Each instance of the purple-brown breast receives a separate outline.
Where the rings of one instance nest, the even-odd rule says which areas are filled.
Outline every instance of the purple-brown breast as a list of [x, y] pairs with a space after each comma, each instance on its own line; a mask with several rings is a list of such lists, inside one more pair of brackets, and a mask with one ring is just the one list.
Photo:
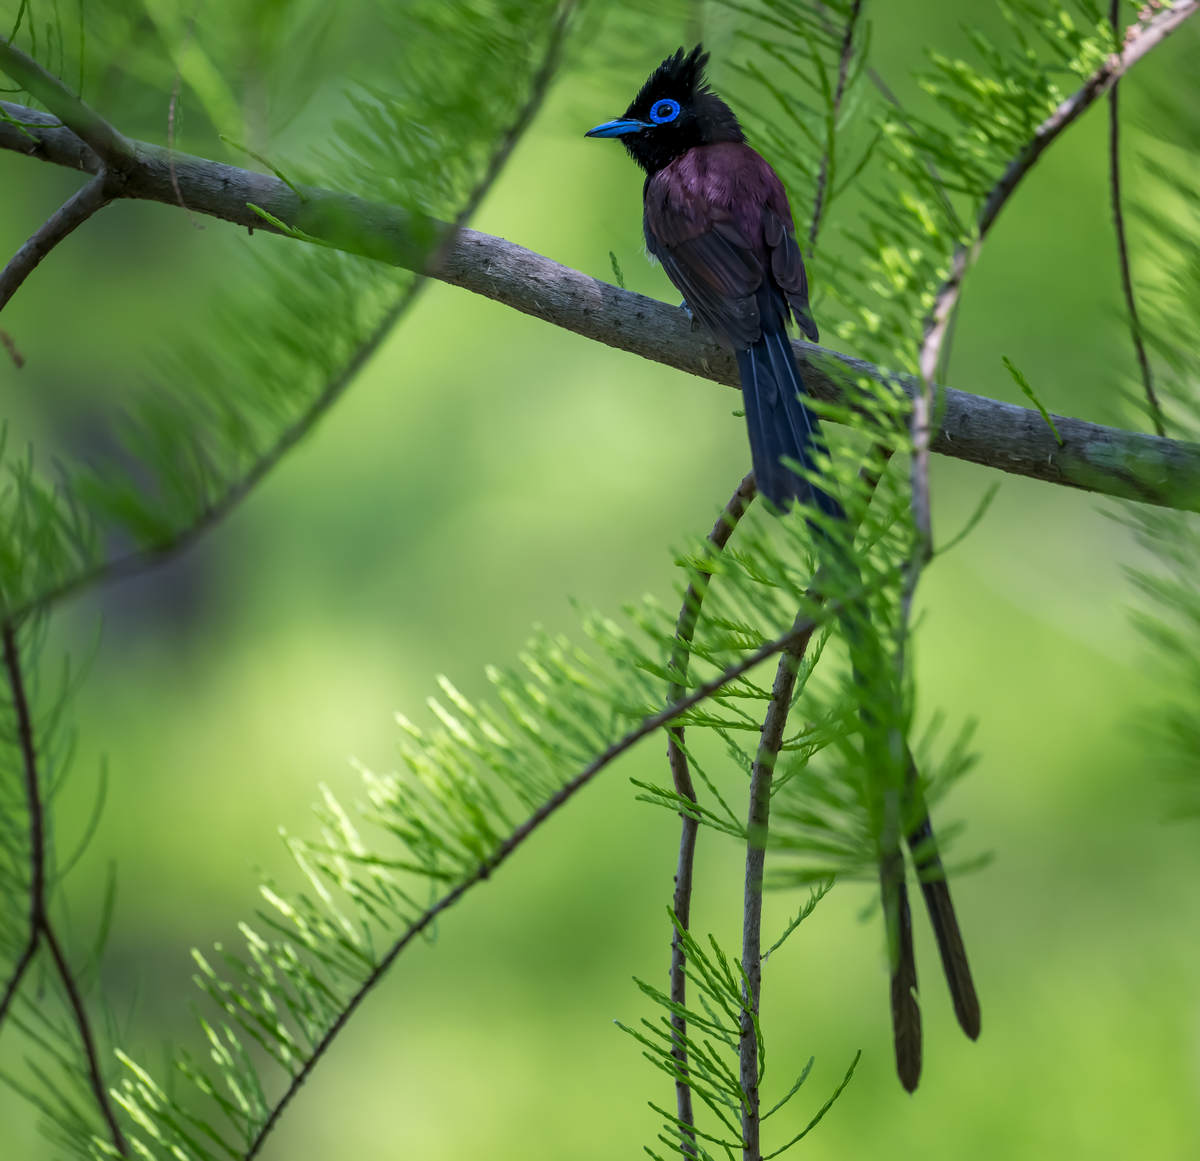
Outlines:
[[647, 244], [700, 322], [733, 347], [742, 349], [758, 341], [765, 329], [783, 328], [790, 308], [801, 326], [815, 341], [816, 329], [809, 314], [807, 281], [783, 184], [768, 163], [750, 147], [741, 143], [721, 143], [693, 148], [647, 179], [644, 191], [644, 227]]

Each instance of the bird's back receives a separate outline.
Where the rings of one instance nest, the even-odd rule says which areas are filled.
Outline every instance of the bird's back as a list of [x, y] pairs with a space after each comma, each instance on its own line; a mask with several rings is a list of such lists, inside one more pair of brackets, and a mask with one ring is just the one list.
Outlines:
[[737, 141], [695, 146], [646, 179], [644, 190], [644, 230], [648, 248], [660, 261], [700, 322], [735, 349], [743, 349], [760, 339], [765, 331], [784, 327], [790, 308], [804, 332], [816, 341], [816, 328], [809, 313], [807, 281], [785, 189], [770, 165], [749, 146]]

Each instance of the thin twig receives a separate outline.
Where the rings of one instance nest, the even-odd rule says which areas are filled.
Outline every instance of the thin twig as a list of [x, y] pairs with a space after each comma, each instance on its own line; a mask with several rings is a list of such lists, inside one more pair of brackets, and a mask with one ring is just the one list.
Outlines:
[[0, 1005], [0, 1028], [25, 974], [37, 951], [41, 939], [45, 892], [45, 837], [42, 798], [37, 776], [37, 763], [31, 715], [25, 691], [15, 622], [5, 621], [0, 631], [5, 672], [10, 690], [25, 784], [26, 807], [29, 815], [30, 876], [29, 895], [29, 930], [25, 947], [6, 985]]
[[30, 938], [16, 972], [6, 988], [4, 1000], [0, 1007], [0, 1020], [16, 992], [19, 982], [41, 941], [49, 948], [72, 1011], [86, 1059], [89, 1081], [95, 1101], [107, 1125], [113, 1148], [122, 1157], [128, 1157], [128, 1145], [117, 1121], [104, 1081], [87, 1012], [75, 979], [49, 917], [46, 898], [45, 819], [39, 776], [33, 717], [26, 690], [15, 621], [10, 618], [0, 628], [4, 666], [10, 688], [25, 781], [27, 804], [30, 820]]
[[[761, 949], [762, 890], [773, 774], [786, 728], [797, 673], [808, 639], [797, 648], [788, 650], [780, 658], [750, 777], [747, 842], [744, 888], [742, 966], [745, 983], [739, 1033], [739, 1075], [742, 1094], [742, 1146], [744, 1161], [757, 1161], [761, 1158], [758, 1025], [761, 997], [762, 954]], [[809, 234], [809, 251], [815, 250], [826, 202], [826, 191], [834, 165], [835, 131], [854, 48], [854, 37], [861, 10], [861, 0], [854, 0], [842, 33], [836, 85], [829, 116], [825, 148], [820, 162]]]
[[472, 217], [543, 104], [552, 82], [558, 71], [571, 20], [577, 8], [577, 0], [563, 0], [538, 68], [531, 82], [529, 93], [511, 124], [503, 134], [496, 149], [492, 153], [483, 176], [469, 195], [454, 220], [451, 230], [431, 256], [428, 266], [431, 271], [440, 267], [447, 251], [453, 244], [462, 226]]
[[[1061, 447], [1036, 411], [950, 388], [939, 388], [940, 422], [930, 445], [934, 452], [1046, 482], [1185, 510], [1200, 510], [1200, 446], [1055, 415]], [[617, 288], [506, 240], [464, 228], [432, 276], [583, 336], [733, 388], [739, 383], [733, 355], [693, 330], [677, 307]], [[275, 177], [187, 155], [175, 155], [178, 180], [190, 209], [244, 226], [280, 233], [247, 205], [252, 202], [292, 226], [341, 249], [409, 269], [425, 269], [429, 252], [449, 226], [333, 191], [301, 186], [304, 200]], [[38, 111], [1, 101], [0, 107], [15, 123], [0, 120], [0, 146], [60, 165], [94, 171], [99, 162], [75, 135]], [[894, 389], [915, 393], [916, 380], [813, 344], [793, 343], [808, 391], [820, 401], [846, 403], [841, 384], [845, 377], [867, 376]], [[166, 149], [138, 141], [136, 162], [127, 170], [122, 195], [177, 205]]]
[[[672, 1056], [680, 1065], [676, 1085], [677, 1114], [682, 1140], [683, 1156], [697, 1157], [692, 1090], [687, 1078], [686, 1020], [681, 1011], [686, 1001], [686, 958], [681, 934], [689, 930], [694, 861], [699, 822], [692, 814], [680, 811], [681, 830], [672, 908], [677, 922], [671, 939], [670, 996], [675, 1008], [670, 1019], [673, 1041]], [[674, 676], [668, 688], [668, 702], [674, 702], [684, 696], [694, 635], [701, 608], [711, 582], [711, 572], [697, 570], [685, 593], [675, 627], [675, 643], [667, 669]], [[706, 539], [710, 557], [722, 552], [737, 525], [757, 493], [752, 471], [741, 480]], [[676, 793], [692, 804], [698, 803], [684, 745], [684, 727], [680, 725], [668, 729], [668, 759]]]
[[33, 719], [26, 692], [15, 620], [8, 619], [0, 627], [4, 667], [12, 698], [13, 711], [25, 785], [26, 806], [29, 816], [30, 868], [30, 920], [31, 938], [45, 917], [45, 822], [34, 736]]
[[[905, 114], [903, 104], [880, 73], [875, 68], [867, 68], [867, 75], [881, 95], [897, 111], [899, 121], [909, 132], [912, 139], [916, 140], [919, 136], [911, 121]], [[962, 224], [950, 198], [940, 173], [933, 161], [923, 155], [924, 166], [937, 191], [942, 208], [948, 218], [954, 225], [957, 233], [961, 234], [964, 230]]]
[[932, 433], [933, 387], [950, 321], [958, 303], [965, 274], [975, 260], [993, 224], [1011, 196], [1045, 150], [1124, 74], [1127, 70], [1200, 8], [1200, 0], [1182, 0], [1174, 6], [1160, 10], [1148, 22], [1132, 30], [1122, 47], [1099, 68], [1039, 126], [990, 191], [979, 213], [974, 241], [956, 248], [950, 273], [937, 294], [928, 319], [918, 361], [919, 377], [911, 411], [912, 461], [912, 508], [918, 541], [902, 592], [902, 623], [907, 625], [922, 567], [932, 551], [932, 538], [928, 473]]
[[0, 999], [0, 1030], [2, 1030], [9, 1008], [16, 995], [23, 978], [39, 947], [42, 931], [38, 924], [32, 928], [25, 945], [5, 986], [3, 995]]
[[[1119, 82], [1114, 82], [1108, 94], [1109, 108], [1109, 131], [1108, 146], [1111, 201], [1123, 292], [1128, 315], [1131, 336], [1152, 422], [1158, 435], [1166, 436], [1162, 410], [1154, 386], [1152, 374], [1145, 346], [1133, 287], [1122, 204], [1120, 159]], [[1120, 44], [1119, 17], [1120, 0], [1111, 0], [1110, 17], [1115, 43]]]
[[[42, 609], [104, 581], [133, 575], [183, 551], [226, 517], [337, 402], [425, 284], [419, 279], [387, 313], [377, 328], [356, 351], [352, 359], [241, 478], [232, 483], [218, 499], [201, 511], [181, 533], [151, 548], [139, 550], [101, 564], [82, 573], [24, 605], [6, 611], [9, 617], [21, 617], [36, 608]], [[500, 172], [500, 163], [510, 155], [518, 138], [544, 100], [551, 77], [546, 71], [545, 62], [558, 62], [573, 3], [565, 3], [549, 42], [544, 63], [536, 76], [529, 97], [488, 166], [486, 177], [469, 196], [468, 205], [476, 208]], [[168, 151], [168, 171], [173, 191], [181, 189], [173, 151]], [[463, 217], [462, 213], [449, 230], [448, 240], [452, 243]], [[257, 225], [267, 228], [267, 223], [256, 216]]]
[[99, 1063], [89, 1019], [73, 974], [49, 920], [44, 917], [42, 926], [46, 943], [50, 950], [60, 978], [74, 1013], [76, 1027], [80, 1035], [87, 1059], [89, 1081], [95, 1101], [107, 1124], [113, 1146], [122, 1157], [129, 1157], [128, 1144], [116, 1119]]
[[836, 125], [842, 102], [854, 46], [854, 36], [861, 10], [862, 0], [854, 0], [843, 31], [839, 57], [837, 81], [829, 116], [827, 137], [819, 168], [808, 240], [810, 254], [815, 248], [825, 205], [826, 188], [834, 162]]
[[951, 272], [936, 297], [919, 362], [920, 376], [929, 383], [933, 381], [948, 320], [958, 299], [965, 273], [973, 262], [989, 230], [1017, 187], [1046, 149], [1127, 71], [1200, 9], [1200, 0], [1178, 0], [1172, 7], [1160, 9], [1149, 21], [1131, 30], [1120, 52], [1113, 55], [1090, 76], [1080, 89], [1063, 101], [1037, 129], [1025, 146], [1010, 163], [985, 200], [976, 225], [976, 237], [972, 244], [960, 246], [954, 256]]
[[18, 250], [0, 273], [0, 312], [40, 262], [65, 238], [112, 199], [107, 191], [108, 179], [106, 172], [100, 172], [53, 213]]
[[[178, 130], [180, 99], [182, 91], [182, 70], [177, 68], [175, 72], [168, 106], [167, 125], [167, 148], [170, 165], [170, 174], [178, 205], [187, 213], [189, 221], [195, 229], [205, 229], [204, 225], [185, 202], [175, 169], [174, 160]], [[195, 28], [195, 14], [188, 21], [183, 50], [187, 50], [194, 36]]]
[[[743, 1094], [743, 1141], [744, 1161], [756, 1161], [761, 1155], [758, 1079], [759, 1075], [757, 1023], [761, 1002], [761, 970], [765, 955], [761, 953], [761, 910], [772, 779], [785, 734], [798, 670], [808, 645], [807, 639], [798, 642], [781, 656], [763, 724], [750, 779], [749, 817], [744, 890], [742, 966], [746, 981], [740, 1026], [739, 1076]], [[888, 448], [878, 444], [858, 474], [858, 485], [868, 502], [879, 483], [893, 452]], [[819, 569], [806, 594], [806, 600], [820, 604], [824, 601], [825, 574]]]
[[0, 327], [0, 342], [18, 370], [22, 368], [25, 364], [25, 360], [23, 356], [10, 335]]
[[[789, 645], [780, 658], [750, 778], [747, 843], [744, 888], [742, 968], [745, 978], [739, 1041], [739, 1076], [743, 1097], [742, 1117], [743, 1161], [761, 1160], [758, 1038], [762, 969], [761, 936], [762, 895], [773, 773], [783, 741], [798, 668], [811, 638], [811, 632]], [[798, 616], [796, 626], [806, 623], [809, 618]]]
[[347, 1003], [275, 1105], [244, 1156], [244, 1161], [254, 1159], [281, 1115], [349, 1019], [399, 955], [416, 938], [475, 885], [489, 878], [532, 834], [602, 770], [644, 738], [670, 725], [682, 714], [721, 691], [727, 685], [785, 649], [803, 648], [819, 624], [816, 618], [796, 622], [787, 632], [769, 641], [714, 678], [696, 687], [686, 696], [645, 719], [597, 757], [527, 818], [463, 881], [432, 905], [397, 939]]
[[424, 285], [423, 280], [417, 280], [385, 315], [375, 330], [358, 348], [339, 374], [331, 380], [266, 452], [257, 459], [243, 476], [232, 482], [218, 498], [207, 506], [176, 534], [149, 547], [101, 562], [22, 604], [4, 612], [11, 618], [19, 618], [49, 607], [102, 583], [135, 575], [183, 552], [226, 518], [315, 426], [342, 396], [362, 367], [373, 355]]
[[90, 148], [112, 170], [119, 171], [133, 159], [133, 145], [99, 114], [68, 89], [61, 80], [47, 71], [36, 61], [11, 44], [0, 39], [0, 70], [6, 73], [52, 113]]

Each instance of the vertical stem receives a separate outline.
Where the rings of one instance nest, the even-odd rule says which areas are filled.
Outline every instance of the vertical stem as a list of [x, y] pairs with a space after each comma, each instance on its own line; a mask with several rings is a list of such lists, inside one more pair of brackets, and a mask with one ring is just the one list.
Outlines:
[[86, 1059], [89, 1082], [97, 1107], [107, 1125], [113, 1149], [120, 1157], [129, 1157], [128, 1145], [118, 1123], [106, 1090], [87, 1013], [79, 989], [49, 917], [46, 902], [45, 849], [45, 816], [40, 790], [33, 717], [27, 696], [15, 624], [10, 618], [0, 628], [4, 668], [9, 682], [25, 779], [31, 843], [30, 930], [29, 942], [6, 989], [0, 1012], [1, 1018], [11, 1002], [22, 977], [41, 941], [49, 948], [72, 1011]]
[[826, 201], [827, 189], [831, 186], [835, 160], [834, 155], [837, 117], [840, 111], [852, 56], [854, 36], [863, 0], [854, 0], [844, 28], [839, 56], [837, 81], [827, 123], [826, 146], [821, 159], [814, 198], [814, 205], [808, 238], [810, 254], [815, 249]]
[[[686, 960], [680, 931], [689, 931], [694, 859], [699, 823], [689, 814], [681, 812], [681, 831], [673, 903], [673, 910], [679, 927], [673, 930], [670, 976], [670, 995], [673, 1003], [682, 1006], [686, 1000]], [[675, 644], [668, 669], [676, 675], [668, 690], [668, 702], [678, 702], [685, 694], [691, 647], [702, 604], [711, 580], [710, 573], [698, 572], [687, 589], [676, 623]], [[685, 1157], [697, 1157], [692, 1090], [687, 1078], [686, 1018], [676, 1011], [671, 1016], [673, 1044], [672, 1055], [679, 1064], [680, 1075], [676, 1082], [677, 1116], [681, 1126], [682, 1150]], [[707, 538], [710, 551], [714, 555], [722, 551], [757, 492], [753, 473], [749, 473], [740, 482]], [[684, 745], [684, 726], [678, 725], [668, 729], [668, 758], [676, 792], [691, 803], [697, 802]]]
[[[744, 890], [742, 967], [745, 979], [742, 1014], [740, 1019], [739, 1076], [743, 1096], [742, 1127], [744, 1161], [761, 1161], [758, 1030], [758, 1017], [761, 999], [761, 938], [762, 892], [770, 809], [773, 772], [781, 748], [799, 665], [811, 638], [811, 630], [781, 655], [751, 774]], [[797, 628], [806, 618], [803, 610], [796, 619]]]
[[[1123, 293], [1129, 321], [1131, 336], [1151, 417], [1156, 433], [1160, 436], [1166, 435], [1161, 406], [1154, 387], [1152, 374], [1142, 335], [1140, 320], [1133, 288], [1122, 205], [1119, 153], [1120, 141], [1119, 100], [1119, 81], [1115, 81], [1109, 92], [1109, 135], [1108, 140], [1110, 191]], [[1111, 0], [1110, 17], [1116, 50], [1120, 50], [1118, 21], [1120, 0]]]

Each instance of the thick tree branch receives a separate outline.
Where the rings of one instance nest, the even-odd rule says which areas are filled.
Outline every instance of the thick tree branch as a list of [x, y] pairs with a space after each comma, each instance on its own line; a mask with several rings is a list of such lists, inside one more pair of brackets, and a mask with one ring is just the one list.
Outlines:
[[[173, 158], [175, 174], [190, 208], [253, 228], [271, 229], [249, 205], [256, 204], [290, 225], [339, 248], [427, 273], [585, 336], [732, 386], [738, 382], [732, 356], [693, 334], [681, 311], [605, 284], [500, 239], [465, 229], [449, 244], [435, 270], [427, 268], [449, 228], [443, 223], [324, 189], [293, 190], [274, 177], [179, 154]], [[1055, 416], [1064, 443], [1060, 448], [1036, 412], [945, 388], [945, 413], [930, 450], [1038, 479], [1130, 499], [1200, 511], [1200, 447]], [[1051, 116], [1001, 178], [984, 207], [978, 225], [984, 234], [1015, 187], [1050, 143], [1123, 73], [1196, 10], [1200, 0], [1182, 0], [1141, 27], [1125, 46]], [[97, 172], [100, 160], [74, 133], [35, 111], [0, 102], [10, 121], [0, 121], [0, 147], [32, 153], [54, 162]], [[809, 344], [796, 344], [813, 395], [830, 400], [843, 399], [840, 383], [848, 374], [869, 376], [917, 395], [914, 381]], [[132, 142], [133, 160], [127, 164], [124, 196], [177, 203], [167, 150]], [[961, 251], [936, 305], [922, 370], [930, 374], [974, 248]]]
[[54, 247], [97, 211], [107, 205], [111, 197], [107, 191], [108, 178], [106, 170], [96, 175], [51, 215], [19, 249], [0, 274], [0, 310], [1, 312], [18, 288]]
[[[106, 560], [19, 607], [7, 610], [7, 617], [16, 620], [37, 608], [44, 608], [93, 585], [112, 578], [132, 575], [186, 548], [222, 520], [241, 503], [336, 402], [395, 325], [424, 285], [419, 279], [391, 307], [372, 333], [364, 339], [346, 364], [242, 476], [234, 480], [184, 528], [163, 543]], [[542, 105], [558, 67], [569, 24], [577, 6], [575, 0], [563, 0], [540, 65], [531, 82], [530, 91], [497, 146], [482, 177], [470, 193], [453, 224], [435, 223], [437, 230], [429, 235], [440, 247], [451, 247], [462, 223], [477, 208]], [[21, 132], [48, 124], [52, 148], [66, 148], [68, 157], [85, 169], [96, 169], [97, 175], [92, 185], [111, 190], [111, 183], [104, 185], [108, 170], [68, 132], [65, 138], [51, 119], [19, 106], [6, 107], [0, 101], [0, 118], [10, 115], [10, 108], [20, 111], [10, 122], [0, 121], [0, 140], [5, 129]], [[172, 151], [155, 151], [166, 158], [166, 174], [175, 203], [194, 208], [181, 202], [180, 157]], [[324, 217], [320, 210], [314, 222], [334, 230], [348, 240], [355, 228], [343, 217], [343, 210], [335, 204]], [[270, 229], [269, 223], [250, 210], [257, 226]], [[420, 263], [396, 262], [407, 268], [420, 269]], [[126, 189], [122, 196], [135, 196]]]
[[[945, 411], [930, 446], [934, 452], [1027, 477], [1107, 495], [1190, 510], [1200, 510], [1200, 445], [1168, 440], [1055, 415], [1063, 443], [1060, 447], [1036, 411], [950, 388], [939, 388]], [[619, 289], [500, 238], [463, 228], [433, 276], [592, 339], [734, 388], [738, 385], [736, 366], [729, 353], [693, 332], [685, 314], [676, 307]], [[276, 177], [177, 153], [174, 171], [190, 209], [255, 229], [274, 229], [247, 205], [253, 203], [294, 226], [337, 247], [406, 268], [424, 268], [447, 225], [346, 194], [302, 187], [305, 200]], [[0, 101], [0, 146], [62, 165], [97, 172], [100, 160], [79, 138], [43, 113]], [[844, 401], [843, 380], [865, 376], [913, 394], [915, 380], [812, 344], [794, 343], [808, 388], [819, 400]], [[167, 150], [138, 142], [121, 195], [178, 205]]]
[[7, 74], [50, 111], [112, 169], [119, 170], [132, 159], [133, 151], [130, 141], [36, 61], [8, 42], [0, 40], [0, 70]]

